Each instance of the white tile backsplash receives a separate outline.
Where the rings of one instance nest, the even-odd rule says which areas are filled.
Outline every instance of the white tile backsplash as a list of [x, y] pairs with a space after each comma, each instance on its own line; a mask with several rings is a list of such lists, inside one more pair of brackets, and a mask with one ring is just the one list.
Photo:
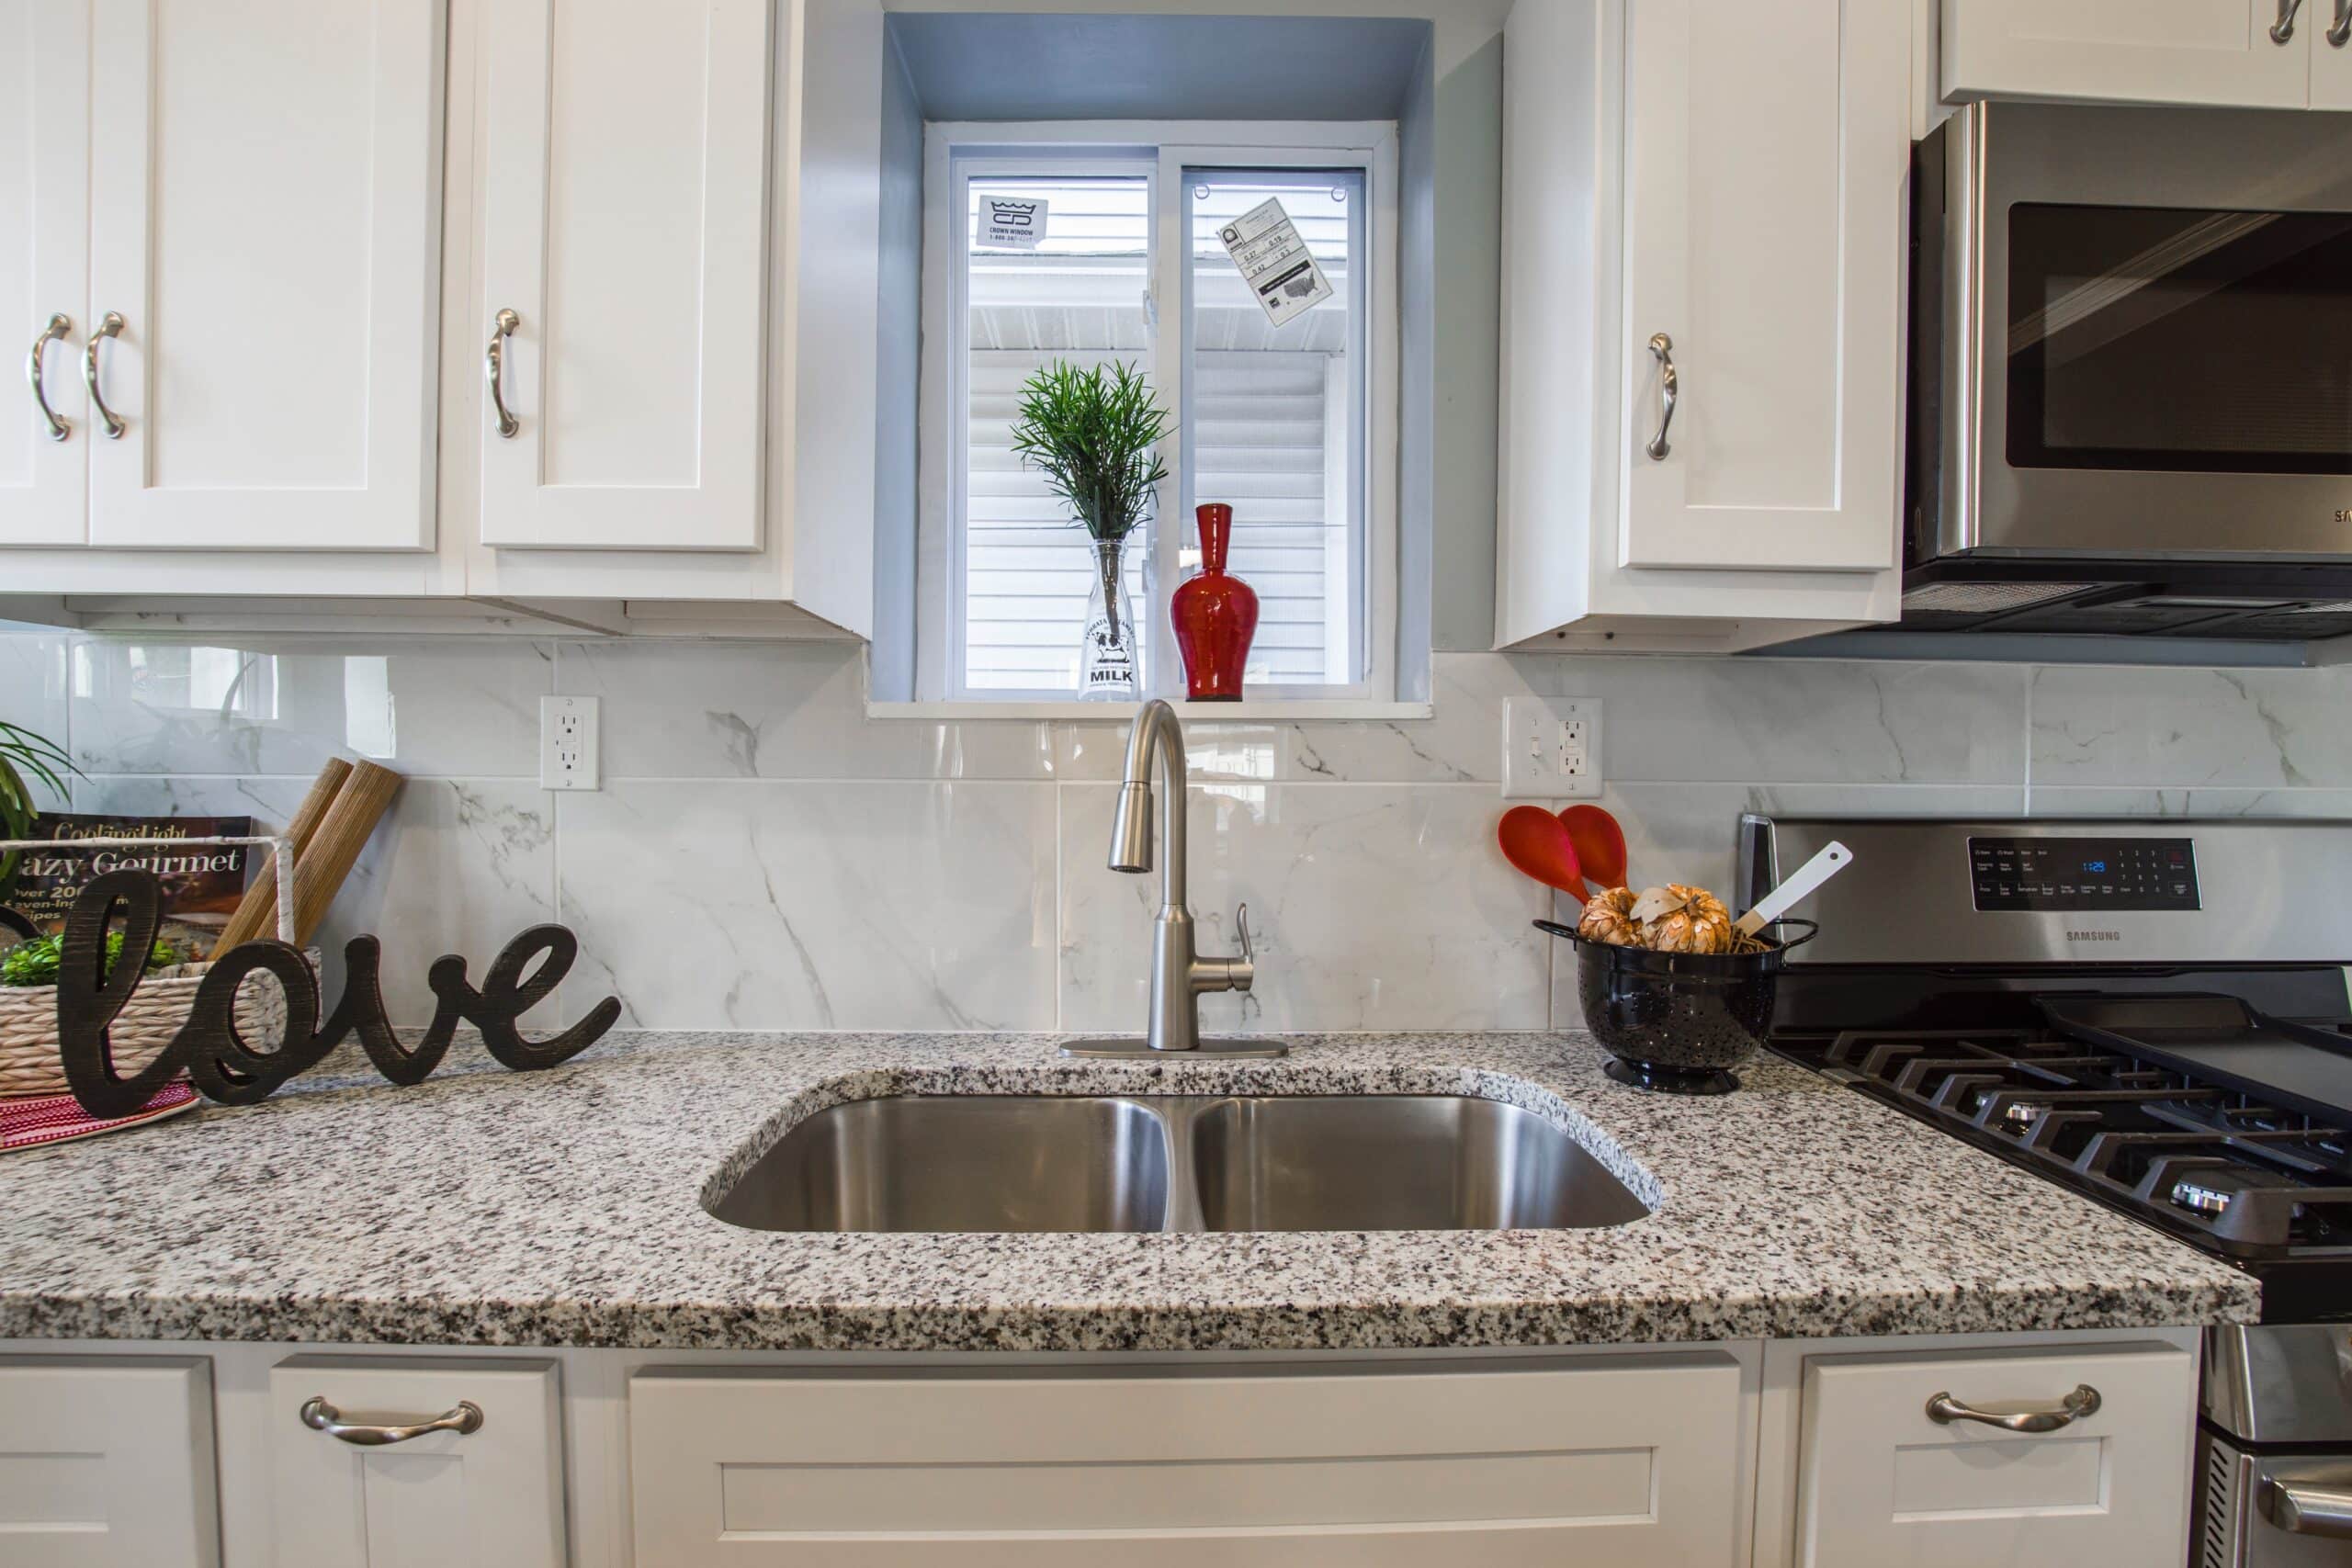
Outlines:
[[1052, 1028], [1056, 793], [1050, 784], [909, 781], [617, 783], [560, 798], [561, 917], [581, 937], [582, 977], [564, 990], [568, 1008], [584, 1010], [606, 987], [624, 998], [626, 1021], [660, 1028], [1028, 1030]]
[[[868, 720], [861, 654], [838, 645], [446, 641], [195, 649], [16, 629], [0, 635], [0, 715], [65, 741], [88, 774], [74, 790], [78, 808], [247, 812], [281, 821], [323, 758], [373, 749], [413, 778], [334, 911], [327, 940], [370, 929], [386, 941], [386, 992], [402, 1022], [430, 1014], [425, 965], [450, 951], [480, 967], [527, 924], [560, 918], [579, 931], [582, 959], [560, 994], [567, 1017], [612, 990], [647, 1027], [1140, 1029], [1146, 943], [1159, 882], [1103, 868], [1124, 723]], [[1435, 660], [1436, 716], [1392, 723], [1224, 723], [1188, 712], [1193, 904], [1206, 947], [1229, 948], [1233, 905], [1247, 898], [1261, 943], [1257, 992], [1203, 999], [1207, 1028], [1538, 1029], [1576, 1020], [1572, 969], [1529, 924], [1554, 905], [1496, 852], [1502, 705], [1515, 694], [1597, 696], [1607, 704], [1606, 804], [1627, 827], [1634, 879], [1728, 885], [1737, 814], [2352, 817], [2352, 675], [2334, 670], [2215, 671], [1743, 659], [1524, 657], [1459, 653]], [[557, 797], [536, 787], [537, 698], [557, 689], [602, 697], [605, 789]]]
[[[1235, 908], [1248, 903], [1262, 985], [1250, 995], [1203, 998], [1204, 1029], [1541, 1029], [1546, 1026], [1547, 940], [1530, 924], [1545, 911], [1546, 893], [1510, 870], [1494, 843], [1498, 803], [1491, 788], [1471, 785], [1314, 785], [1215, 784], [1190, 790], [1190, 899], [1204, 952], [1235, 953]], [[1118, 786], [1089, 784], [1061, 789], [1061, 1027], [1134, 1033], [1146, 1018], [1148, 937], [1159, 902], [1160, 876], [1115, 874], [1104, 866]]]
[[[70, 752], [69, 720], [66, 678], [71, 655], [70, 639], [64, 635], [28, 628], [20, 630], [0, 629], [0, 720], [24, 728]], [[30, 775], [27, 777], [43, 806], [57, 807], [65, 803]]]
[[412, 776], [537, 778], [538, 698], [552, 690], [552, 648], [525, 639], [415, 640], [357, 649], [248, 648], [78, 638], [72, 661], [73, 754], [85, 772], [104, 773], [311, 776], [329, 757], [364, 755]]

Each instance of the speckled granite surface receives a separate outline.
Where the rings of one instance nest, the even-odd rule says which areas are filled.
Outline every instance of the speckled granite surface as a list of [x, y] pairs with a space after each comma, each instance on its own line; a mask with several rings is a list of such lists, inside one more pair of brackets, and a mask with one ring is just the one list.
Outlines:
[[[553, 1073], [510, 1076], [461, 1051], [434, 1081], [404, 1090], [359, 1075], [314, 1077], [251, 1110], [207, 1109], [144, 1129], [0, 1160], [0, 1336], [849, 1349], [1384, 1348], [2135, 1326], [2251, 1320], [2256, 1289], [2234, 1270], [1789, 1065], [1760, 1058], [1745, 1070], [1747, 1091], [1713, 1100], [1648, 1096], [1605, 1080], [1599, 1049], [1582, 1035], [1317, 1036], [1278, 1062], [1065, 1062], [1046, 1036], [617, 1035]], [[1218, 1235], [800, 1235], [742, 1231], [709, 1217], [701, 1203], [793, 1123], [832, 1102], [897, 1092], [1459, 1092], [1511, 1100], [1567, 1129], [1657, 1211], [1635, 1224], [1596, 1230]]]

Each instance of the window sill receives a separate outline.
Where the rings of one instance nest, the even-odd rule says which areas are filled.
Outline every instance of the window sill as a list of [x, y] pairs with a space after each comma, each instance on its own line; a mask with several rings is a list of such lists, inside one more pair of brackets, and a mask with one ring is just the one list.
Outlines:
[[[1363, 700], [1262, 699], [1227, 703], [1175, 703], [1179, 715], [1191, 723], [1344, 721], [1381, 722], [1428, 719], [1433, 716], [1432, 703]], [[868, 702], [867, 717], [876, 720], [962, 721], [990, 720], [1084, 722], [1125, 725], [1133, 719], [1135, 709], [1123, 704], [1063, 701], [1007, 701]]]

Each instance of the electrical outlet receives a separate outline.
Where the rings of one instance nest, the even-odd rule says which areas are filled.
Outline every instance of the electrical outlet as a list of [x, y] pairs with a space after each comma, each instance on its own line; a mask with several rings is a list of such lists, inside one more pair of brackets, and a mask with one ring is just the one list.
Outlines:
[[1502, 793], [1506, 799], [1598, 798], [1603, 794], [1601, 702], [1598, 699], [1528, 697], [1510, 698], [1506, 702]]
[[540, 778], [543, 788], [553, 790], [595, 790], [599, 788], [599, 699], [592, 696], [560, 695], [541, 697]]

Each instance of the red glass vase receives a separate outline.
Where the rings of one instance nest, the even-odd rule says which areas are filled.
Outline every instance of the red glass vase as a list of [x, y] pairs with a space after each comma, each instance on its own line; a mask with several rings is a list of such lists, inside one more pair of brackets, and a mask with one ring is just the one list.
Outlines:
[[1230, 505], [1207, 502], [1195, 508], [1204, 562], [1200, 573], [1180, 584], [1171, 595], [1170, 612], [1175, 639], [1186, 670], [1189, 699], [1195, 701], [1238, 701], [1242, 698], [1243, 671], [1260, 616], [1257, 594], [1246, 582], [1226, 571], [1232, 521]]

